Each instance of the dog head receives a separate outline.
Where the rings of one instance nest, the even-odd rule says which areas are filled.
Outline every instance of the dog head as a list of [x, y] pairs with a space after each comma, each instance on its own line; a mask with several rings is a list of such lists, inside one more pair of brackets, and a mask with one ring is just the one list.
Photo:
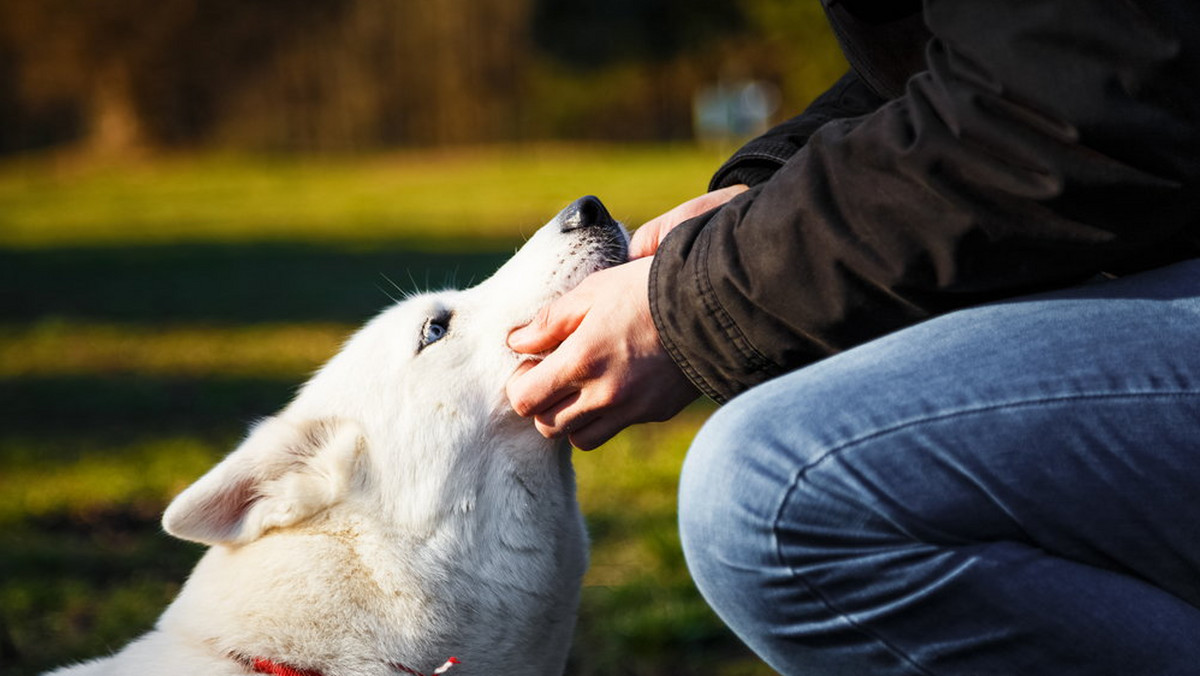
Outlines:
[[432, 532], [449, 512], [470, 512], [482, 495], [514, 486], [496, 488], [496, 482], [509, 482], [530, 495], [559, 494], [574, 488], [569, 475], [569, 449], [564, 443], [546, 440], [511, 411], [504, 394], [504, 384], [523, 358], [509, 350], [505, 341], [510, 330], [531, 320], [539, 308], [579, 283], [588, 274], [626, 260], [628, 235], [595, 197], [585, 197], [570, 205], [543, 227], [494, 275], [474, 288], [413, 295], [384, 311], [353, 336], [280, 413], [259, 423], [235, 451], [171, 502], [163, 518], [164, 528], [176, 537], [208, 544], [238, 545], [253, 541], [268, 531], [306, 522], [335, 506], [346, 505], [418, 532]]

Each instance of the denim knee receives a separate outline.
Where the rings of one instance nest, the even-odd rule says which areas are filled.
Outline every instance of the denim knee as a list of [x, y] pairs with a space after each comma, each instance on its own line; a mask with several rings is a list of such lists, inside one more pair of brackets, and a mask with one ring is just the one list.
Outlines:
[[[680, 482], [679, 517], [683, 549], [693, 580], [711, 607], [741, 640], [781, 673], [844, 673], [827, 669], [830, 664], [853, 663], [854, 656], [886, 650], [836, 638], [841, 647], [814, 648], [845, 631], [856, 631], [823, 590], [813, 588], [797, 575], [796, 566], [838, 556], [835, 550], [845, 544], [840, 532], [854, 532], [863, 521], [858, 501], [832, 513], [824, 503], [830, 496], [803, 481], [801, 469], [821, 459], [830, 448], [816, 427], [825, 420], [821, 415], [797, 415], [797, 410], [818, 410], [820, 406], [793, 406], [798, 399], [807, 401], [805, 384], [793, 380], [789, 407], [784, 410], [771, 382], [737, 398], [715, 414], [697, 435], [685, 462]], [[780, 521], [798, 513], [806, 515], [807, 528], [823, 533], [812, 539], [809, 553], [781, 552]]]
[[[743, 629], [763, 617], [761, 606], [765, 599], [755, 591], [787, 575], [775, 546], [774, 526], [796, 467], [779, 455], [751, 450], [776, 445], [770, 425], [761, 424], [766, 414], [760, 405], [770, 397], [753, 390], [727, 404], [710, 418], [692, 443], [681, 474], [679, 494], [679, 524], [683, 549], [694, 583], [721, 618], [750, 643]], [[801, 435], [798, 421], [791, 422], [792, 434]]]
[[[797, 490], [804, 474], [822, 463], [827, 453], [845, 435], [853, 437], [866, 432], [846, 420], [834, 421], [835, 411], [847, 409], [854, 397], [841, 397], [823, 385], [814, 387], [800, 372], [751, 389], [719, 409], [700, 430], [690, 448], [681, 473], [679, 493], [679, 522], [684, 551], [702, 592], [706, 575], [720, 575], [721, 567], [774, 567], [779, 565], [775, 529], [785, 507], [792, 512], [820, 514], [829, 519], [845, 518], [861, 524], [855, 510], [869, 508], [870, 500], [843, 495], [839, 497], [853, 505], [841, 505], [840, 514], [829, 512], [828, 495], [807, 485]], [[837, 486], [834, 491], [840, 494], [845, 486]]]
[[732, 521], [732, 511], [729, 507], [734, 501], [735, 486], [730, 475], [737, 472], [737, 431], [741, 426], [737, 420], [738, 408], [726, 406], [716, 412], [696, 436], [689, 450], [680, 475], [678, 506], [679, 527], [683, 549], [697, 585], [703, 590], [710, 567], [709, 554], [726, 549], [720, 540], [739, 529]]
[[749, 544], [738, 538], [740, 528], [735, 513], [737, 485], [734, 475], [740, 472], [737, 449], [739, 442], [737, 431], [742, 427], [739, 409], [733, 405], [727, 405], [715, 413], [700, 431], [690, 447], [680, 476], [678, 514], [682, 548], [694, 583], [714, 609], [727, 623], [731, 623], [726, 606], [737, 597], [719, 593], [728, 583], [724, 570], [728, 555], [740, 551]]

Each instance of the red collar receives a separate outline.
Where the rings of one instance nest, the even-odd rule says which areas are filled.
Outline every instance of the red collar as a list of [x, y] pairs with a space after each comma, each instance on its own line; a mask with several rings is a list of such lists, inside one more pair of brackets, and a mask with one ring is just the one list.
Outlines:
[[309, 670], [301, 670], [285, 665], [279, 664], [264, 658], [245, 659], [243, 663], [255, 673], [262, 674], [268, 674], [272, 676], [323, 676], [320, 672]]
[[[324, 676], [321, 672], [313, 670], [305, 670], [277, 663], [265, 658], [242, 658], [238, 660], [254, 673], [265, 674], [272, 676]], [[439, 676], [461, 662], [457, 658], [451, 657], [442, 665], [433, 671], [431, 676]], [[398, 671], [414, 676], [426, 676], [420, 672], [401, 664], [393, 663], [390, 666]]]

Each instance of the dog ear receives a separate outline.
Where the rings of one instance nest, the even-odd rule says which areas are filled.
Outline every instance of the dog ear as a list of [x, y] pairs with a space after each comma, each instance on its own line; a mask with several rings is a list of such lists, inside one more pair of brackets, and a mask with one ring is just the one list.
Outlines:
[[175, 498], [164, 513], [163, 528], [174, 537], [206, 544], [242, 544], [255, 540], [269, 529], [296, 524], [337, 503], [348, 491], [357, 473], [358, 458], [366, 443], [357, 425], [342, 419], [310, 420], [297, 424], [276, 417], [265, 419], [254, 427], [243, 443], [221, 462]]

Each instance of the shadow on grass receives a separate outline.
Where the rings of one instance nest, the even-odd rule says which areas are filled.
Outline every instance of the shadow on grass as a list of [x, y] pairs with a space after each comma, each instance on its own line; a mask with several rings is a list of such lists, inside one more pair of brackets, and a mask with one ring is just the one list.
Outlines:
[[260, 243], [256, 244], [187, 244], [118, 248], [93, 247], [18, 250], [0, 249], [0, 322], [24, 322], [50, 317], [142, 323], [197, 322], [217, 324], [310, 321], [362, 322], [403, 293], [447, 286], [466, 286], [484, 280], [512, 251], [418, 251], [386, 245], [363, 248], [329, 244]]
[[211, 437], [212, 433], [242, 430], [261, 417], [275, 413], [287, 403], [304, 379], [239, 378], [215, 376], [200, 378], [168, 378], [122, 375], [110, 377], [86, 376], [60, 376], [28, 377], [0, 380], [0, 427], [5, 433], [32, 436], [69, 431], [72, 435], [113, 437], [165, 433], [181, 433]]
[[177, 541], [159, 532], [157, 506], [143, 505], [81, 515], [31, 519], [0, 534], [0, 601], [4, 610], [0, 618], [0, 676], [28, 675], [78, 660], [103, 655], [149, 629], [176, 593], [203, 549]]

